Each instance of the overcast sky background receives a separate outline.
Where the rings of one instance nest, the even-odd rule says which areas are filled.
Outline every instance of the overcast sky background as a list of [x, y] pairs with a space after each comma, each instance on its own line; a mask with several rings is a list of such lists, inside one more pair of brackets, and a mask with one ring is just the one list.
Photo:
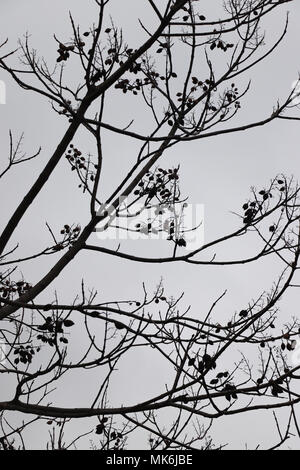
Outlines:
[[[167, 152], [160, 165], [168, 167], [181, 164], [182, 193], [189, 196], [190, 203], [205, 205], [205, 242], [239, 226], [239, 221], [230, 211], [237, 212], [248, 198], [250, 186], [264, 187], [278, 173], [299, 176], [299, 123], [279, 121], [265, 127], [230, 135], [179, 145]], [[205, 267], [181, 264], [171, 265], [143, 265], [94, 253], [80, 255], [48, 289], [48, 294], [57, 289], [61, 303], [72, 302], [75, 293], [80, 291], [80, 283], [83, 275], [87, 286], [96, 288], [102, 301], [133, 298], [138, 300], [142, 293], [142, 281], [152, 293], [162, 276], [167, 294], [175, 297], [185, 292], [182, 308], [191, 305], [193, 315], [203, 315], [224, 289], [228, 289], [228, 294], [218, 312], [221, 318], [228, 318], [228, 313], [240, 309], [263, 291], [270, 288], [276, 277], [276, 265], [269, 262], [230, 268]], [[0, 70], [0, 79], [5, 81], [7, 88], [7, 105], [0, 105], [0, 168], [4, 165], [8, 150], [8, 130], [12, 130], [15, 136], [25, 132], [24, 148], [29, 154], [41, 146], [43, 150], [38, 160], [15, 169], [0, 186], [0, 225], [3, 225], [45, 164], [67, 127], [67, 122], [53, 112], [47, 100], [19, 88]], [[63, 40], [68, 40], [71, 34], [67, 13], [71, 10], [75, 20], [81, 24], [83, 30], [88, 29], [95, 19], [96, 10], [92, 1], [66, 0], [0, 0], [0, 41], [9, 38], [9, 48], [14, 48], [18, 37], [29, 31], [31, 35], [31, 45], [53, 65], [57, 55], [53, 33]], [[11, 247], [17, 241], [22, 241], [21, 253], [25, 255], [49, 244], [50, 240], [45, 225], [46, 220], [57, 234], [65, 223], [84, 223], [87, 219], [86, 211], [88, 201], [77, 188], [77, 183], [65, 160], [61, 161], [46, 186], [26, 214], [11, 241]], [[296, 1], [289, 4], [290, 22], [288, 34], [277, 50], [245, 76], [252, 79], [252, 88], [243, 102], [243, 108], [235, 123], [240, 124], [267, 117], [272, 111], [277, 99], [285, 99], [300, 71], [299, 38], [300, 3]], [[111, 397], [113, 405], [134, 403], [134, 396], [143, 396], [165, 383], [165, 366], [154, 361], [145, 364], [145, 357], [133, 357], [131, 365], [117, 374]], [[243, 448], [247, 442], [250, 449], [262, 442], [271, 446], [276, 439], [275, 426], [270, 436], [266, 415], [256, 413], [217, 422], [211, 434], [217, 442], [230, 442], [232, 447]], [[116, 186], [136, 157], [137, 144], [106, 132], [104, 136], [104, 175], [102, 179], [101, 198], [105, 199]], [[135, 48], [145, 36], [138, 24], [139, 17], [150, 27], [155, 24], [155, 19], [144, 0], [111, 0], [111, 14], [116, 25], [122, 26], [126, 42]], [[133, 104], [132, 97], [126, 96], [121, 103], [113, 99], [104, 119], [123, 127], [133, 118], [137, 121], [136, 129], [149, 118], [139, 105]], [[62, 404], [83, 405], [92, 383], [75, 379], [65, 384], [66, 388], [61, 396]], [[54, 263], [54, 258], [48, 258], [22, 265], [23, 276], [34, 284]], [[286, 7], [268, 19], [267, 45], [279, 36], [284, 26]], [[157, 247], [156, 242], [134, 244], [130, 241], [127, 246], [130, 251], [155, 255]], [[84, 130], [73, 141], [84, 152], [95, 152], [94, 144]], [[299, 302], [294, 292], [281, 304], [291, 313], [297, 314]], [[250, 247], [240, 245], [237, 249], [229, 246], [227, 256], [232, 259], [242, 252], [249, 253]], [[159, 249], [167, 256], [169, 247], [166, 242]], [[40, 441], [38, 432], [32, 437], [38, 446]], [[81, 424], [77, 422], [72, 432], [76, 433]], [[99, 243], [95, 235], [91, 242]]]

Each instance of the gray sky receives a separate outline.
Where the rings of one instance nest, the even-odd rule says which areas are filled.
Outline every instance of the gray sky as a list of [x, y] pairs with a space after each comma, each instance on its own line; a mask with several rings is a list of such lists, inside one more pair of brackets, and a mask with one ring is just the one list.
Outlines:
[[[178, 146], [168, 151], [160, 165], [165, 166], [181, 164], [182, 191], [193, 204], [202, 203], [205, 207], [205, 241], [238, 227], [239, 221], [231, 212], [238, 212], [249, 193], [250, 186], [264, 187], [278, 172], [298, 177], [300, 167], [298, 152], [299, 123], [277, 121], [265, 127], [226, 136], [203, 140]], [[96, 288], [102, 301], [142, 297], [142, 280], [151, 293], [162, 276], [167, 294], [175, 297], [185, 291], [182, 308], [191, 305], [193, 315], [202, 315], [225, 288], [229, 291], [218, 313], [222, 319], [230, 311], [239, 310], [262, 291], [271, 287], [276, 275], [276, 265], [269, 263], [241, 267], [217, 268], [181, 264], [171, 265], [144, 265], [92, 253], [79, 256], [48, 289], [49, 294], [57, 288], [60, 300], [65, 303], [72, 301], [75, 292], [79, 292], [81, 279], [84, 274], [87, 286]], [[29, 154], [41, 146], [43, 150], [38, 160], [15, 169], [0, 186], [1, 209], [0, 224], [4, 223], [42, 168], [66, 128], [66, 122], [52, 111], [48, 101], [18, 88], [0, 71], [0, 80], [5, 80], [7, 87], [7, 105], [0, 105], [0, 128], [1, 164], [5, 161], [8, 147], [8, 130], [12, 129], [15, 136], [24, 131], [24, 148]], [[31, 45], [53, 65], [56, 58], [56, 44], [53, 38], [53, 33], [63, 40], [68, 40], [71, 34], [67, 11], [72, 10], [75, 21], [82, 25], [83, 30], [93, 22], [95, 9], [92, 1], [0, 0], [0, 39], [9, 38], [9, 48], [14, 48], [18, 37], [29, 31], [31, 35]], [[22, 255], [49, 244], [49, 235], [45, 227], [46, 220], [57, 232], [66, 223], [86, 222], [87, 201], [77, 188], [77, 183], [66, 162], [62, 160], [37, 200], [28, 211], [10, 243], [22, 240]], [[288, 34], [275, 53], [260, 64], [245, 77], [253, 79], [251, 89], [242, 103], [243, 107], [235, 123], [240, 124], [268, 116], [277, 100], [286, 98], [300, 70], [298, 55], [300, 2], [293, 2], [289, 7], [291, 14]], [[142, 356], [132, 358], [132, 363], [118, 373], [113, 384], [111, 398], [114, 405], [123, 400], [132, 403], [136, 396], [142, 396], [164, 383], [165, 366], [159, 363], [144, 363], [147, 359]], [[229, 433], [231, 445], [241, 448], [247, 442], [250, 449], [260, 443], [272, 444], [276, 435], [263, 425], [257, 425], [262, 416], [256, 413], [217, 422], [211, 433], [218, 443], [226, 441]], [[101, 193], [103, 200], [116, 185], [136, 156], [137, 145], [107, 132], [104, 139], [105, 159]], [[144, 36], [138, 24], [139, 16], [149, 26], [153, 25], [154, 18], [142, 0], [112, 0], [112, 16], [116, 25], [122, 25], [126, 42], [135, 47]], [[124, 127], [132, 118], [136, 120], [136, 130], [147, 121], [148, 117], [141, 107], [126, 96], [121, 103], [113, 98], [105, 119]], [[33, 283], [54, 264], [54, 259], [46, 257], [38, 261], [22, 265], [22, 273]], [[69, 401], [68, 390], [72, 390], [72, 402], [83, 404], [90, 387], [88, 382], [75, 379], [67, 384], [62, 400]], [[285, 19], [282, 13], [275, 13], [268, 22], [267, 44], [280, 35]], [[73, 142], [85, 152], [95, 152], [94, 145], [86, 132], [82, 130]], [[125, 246], [132, 252], [138, 251], [155, 254], [158, 242], [133, 244], [129, 241]], [[297, 313], [298, 303], [295, 295], [291, 295], [286, 304], [289, 310]], [[233, 247], [229, 247], [227, 255], [231, 258], [238, 254]], [[166, 254], [169, 247], [166, 243], [158, 248]], [[249, 251], [249, 247], [240, 246], [238, 250]], [[247, 81], [243, 78], [240, 82], [242, 87]], [[99, 243], [95, 235], [92, 243]]]

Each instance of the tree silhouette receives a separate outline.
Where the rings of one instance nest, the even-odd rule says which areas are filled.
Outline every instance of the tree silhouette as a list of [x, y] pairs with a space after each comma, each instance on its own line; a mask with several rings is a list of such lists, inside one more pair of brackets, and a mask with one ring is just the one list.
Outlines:
[[[26, 442], [27, 428], [44, 426], [51, 432], [47, 449], [65, 449], [73, 447], [81, 437], [93, 439], [95, 448], [119, 450], [134, 445], [135, 436], [144, 436], [145, 449], [201, 449], [222, 448], [224, 443], [213, 443], [210, 437], [210, 427], [220, 419], [261, 409], [273, 411], [279, 437], [273, 448], [280, 447], [294, 432], [300, 437], [295, 408], [300, 399], [297, 390], [300, 364], [291, 365], [286, 351], [294, 351], [300, 331], [298, 318], [281, 318], [278, 303], [290, 289], [297, 286], [296, 277], [300, 252], [299, 187], [293, 179], [276, 174], [264, 189], [251, 189], [248, 200], [241, 202], [235, 229], [190, 251], [187, 233], [199, 230], [199, 226], [185, 226], [184, 215], [187, 203], [180, 189], [180, 167], [165, 168], [160, 162], [164, 154], [179, 143], [188, 150], [188, 142], [248, 130], [280, 119], [295, 120], [297, 86], [275, 105], [269, 116], [237, 125], [233, 124], [250, 86], [241, 89], [237, 81], [274, 52], [288, 31], [288, 18], [277, 39], [267, 47], [263, 28], [265, 19], [291, 0], [229, 0], [216, 4], [223, 9], [223, 17], [207, 15], [208, 6], [196, 0], [144, 1], [157, 25], [151, 30], [140, 20], [145, 40], [131, 47], [110, 17], [110, 0], [95, 0], [98, 10], [97, 23], [84, 32], [71, 15], [72, 39], [54, 37], [57, 50], [57, 61], [54, 67], [31, 48], [28, 34], [15, 51], [6, 52], [7, 41], [1, 45], [0, 68], [20, 87], [49, 101], [58, 119], [64, 119], [66, 130], [43, 169], [3, 227], [0, 236], [0, 336], [2, 345], [1, 380], [7, 380], [11, 393], [0, 404], [2, 434], [0, 440], [3, 449], [34, 448], [34, 442]], [[174, 263], [180, 272], [180, 262], [213, 267], [264, 263], [266, 258], [276, 258], [282, 269], [270, 292], [264, 292], [238, 312], [228, 313], [228, 322], [220, 323], [214, 313], [226, 293], [218, 296], [207, 312], [200, 315], [182, 307], [178, 298], [169, 297], [160, 281], [153, 295], [144, 287], [143, 299], [119, 300], [117, 289], [113, 301], [100, 302], [95, 290], [89, 291], [84, 283], [71, 304], [61, 302], [51, 294], [50, 285], [78, 255], [93, 251], [94, 256], [108, 255], [138, 263]], [[21, 247], [11, 245], [11, 237], [62, 159], [66, 160], [84, 197], [89, 199], [88, 221], [82, 228], [78, 223], [66, 224], [58, 231], [47, 225], [52, 242], [42, 251], [24, 255]], [[162, 387], [158, 393], [148, 394], [147, 384], [141, 383], [145, 398], [136, 402], [127, 401], [112, 405], [111, 395], [117, 370], [130, 364], [132, 353], [138, 355], [142, 349], [151, 361], [162, 361], [168, 365], [169, 375], [158, 381]], [[104, 232], [113, 227], [138, 236], [165, 235], [170, 249], [166, 257], [150, 257], [91, 243], [91, 236], [95, 231]], [[101, 184], [105, 154], [103, 139], [113, 139], [115, 135], [140, 144], [134, 163], [122, 180], [111, 181], [112, 192], [106, 200], [102, 199]], [[153, 118], [143, 133], [133, 122], [123, 128], [105, 118], [110, 97], [118, 96], [121, 104], [124, 94], [140, 102]], [[75, 373], [77, 380], [90, 380], [91, 396], [83, 397], [86, 406], [67, 406], [59, 400]], [[40, 154], [41, 148], [30, 157], [22, 152], [23, 136], [15, 141], [10, 131], [9, 161], [0, 172], [0, 178]], [[33, 285], [21, 275], [21, 263], [34, 261], [43, 258], [39, 280]], [[94, 157], [74, 142], [81, 127], [89, 134], [97, 149]], [[240, 239], [253, 248], [252, 254], [239, 257], [222, 248], [228, 243], [232, 247]], [[83, 432], [74, 439], [65, 439], [64, 432], [81, 417]], [[286, 408], [288, 419], [285, 429], [281, 429], [276, 414], [279, 408]], [[184, 53], [186, 66], [178, 68], [177, 57]], [[76, 72], [76, 86], [68, 75], [69, 67]], [[81, 342], [76, 341], [74, 331], [80, 332]], [[86, 378], [96, 372], [98, 380]], [[21, 57], [21, 66], [15, 59]]]

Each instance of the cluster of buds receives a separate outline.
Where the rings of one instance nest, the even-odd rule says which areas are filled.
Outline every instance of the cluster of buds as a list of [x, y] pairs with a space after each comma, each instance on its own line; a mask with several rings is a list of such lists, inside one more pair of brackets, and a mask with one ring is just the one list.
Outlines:
[[269, 382], [271, 389], [271, 394], [275, 397], [279, 397], [277, 396], [281, 393], [283, 393], [286, 391], [280, 386], [284, 383], [282, 379], [277, 379], [276, 381], [272, 380]]
[[[107, 50], [107, 54], [108, 54], [105, 60], [104, 59], [104, 64], [108, 66], [111, 66], [116, 63], [122, 66], [124, 64], [124, 60], [126, 61], [135, 51], [131, 48], [126, 48], [125, 51], [120, 52], [114, 45]], [[141, 63], [133, 61], [130, 65], [128, 70], [131, 74], [132, 73], [136, 74], [141, 71]], [[110, 29], [105, 30], [110, 32]]]
[[[264, 206], [273, 196], [271, 190], [261, 189], [258, 193], [259, 198], [256, 198], [256, 200], [247, 202], [242, 206], [244, 211], [243, 222], [247, 225], [251, 224], [255, 218], [255, 217], [258, 212], [263, 210]], [[277, 189], [281, 193], [286, 191], [285, 181], [279, 178], [272, 186], [273, 190]], [[272, 224], [269, 228], [269, 232], [276, 232], [276, 226]]]
[[204, 92], [208, 91], [209, 87], [214, 85], [214, 83], [212, 80], [208, 79], [207, 79], [203, 81], [198, 79], [197, 77], [193, 76], [192, 79], [193, 86], [191, 89], [192, 92], [196, 91], [200, 86]]
[[[132, 91], [134, 95], [137, 95], [140, 90], [145, 86], [149, 85], [151, 83], [153, 87], [158, 84], [157, 83], [156, 79], [155, 81], [156, 75], [154, 72], [152, 73], [155, 74], [155, 78], [151, 77], [147, 77], [143, 79], [139, 79], [139, 78], [134, 81], [130, 82], [130, 80], [126, 78], [127, 79], [120, 79], [116, 85], [115, 84], [115, 89], [121, 89], [125, 95], [128, 91]], [[158, 78], [160, 74], [157, 74]]]
[[[283, 351], [287, 350], [288, 351], [292, 351], [296, 348], [297, 344], [297, 342], [294, 338], [293, 340], [292, 337], [290, 333], [284, 333], [282, 336], [283, 342], [282, 340], [281, 346], [281, 350]], [[298, 335], [300, 332], [300, 328], [298, 331]]]
[[212, 358], [209, 354], [205, 353], [203, 356], [201, 361], [199, 361], [198, 368], [199, 372], [201, 373], [206, 371], [211, 370], [216, 368], [216, 363], [213, 357]]
[[210, 382], [211, 385], [220, 385], [220, 381], [222, 381], [222, 379], [226, 379], [229, 375], [230, 374], [226, 371], [224, 372], [219, 372], [214, 379], [213, 378]]
[[128, 91], [133, 91], [133, 94], [137, 95], [137, 90], [140, 89], [140, 86], [135, 84], [131, 85], [129, 79], [122, 79], [115, 85], [115, 89], [121, 89], [125, 95]]
[[[182, 224], [183, 218], [183, 209], [187, 206], [186, 204], [180, 205], [180, 214], [178, 214], [175, 208], [177, 204], [180, 204], [180, 190], [178, 181], [179, 179], [179, 167], [166, 169], [158, 168], [155, 171], [147, 173], [143, 179], [139, 182], [138, 187], [133, 194], [139, 199], [145, 196], [145, 207], [154, 208], [156, 212], [145, 222], [140, 222], [135, 225], [135, 230], [143, 234], [147, 235], [151, 233], [156, 234], [159, 232], [165, 232], [167, 235], [167, 240], [173, 242], [177, 246], [182, 247], [186, 247], [186, 241], [184, 237], [184, 232]], [[168, 219], [162, 220], [159, 216], [165, 214], [169, 214]], [[157, 303], [160, 300], [156, 299]]]
[[[201, 90], [201, 92], [207, 92], [210, 86], [211, 88], [214, 84], [213, 80], [207, 79], [203, 81], [199, 79], [195, 76], [193, 76], [191, 80], [192, 80], [192, 85], [190, 90], [190, 94], [187, 96], [183, 96], [183, 92], [178, 92], [176, 93], [177, 99], [180, 103], [184, 101], [187, 107], [190, 108], [193, 106], [196, 100], [191, 94], [197, 91]], [[169, 126], [173, 124], [173, 122], [169, 122]]]
[[92, 163], [90, 159], [90, 154], [87, 158], [83, 156], [81, 151], [72, 144], [71, 143], [69, 150], [65, 156], [71, 166], [71, 170], [74, 171], [76, 170], [80, 178], [81, 182], [79, 185], [79, 188], [83, 187], [84, 191], [87, 189], [88, 184], [88, 180], [95, 181], [96, 173], [98, 166], [97, 164]]
[[73, 228], [74, 227], [67, 225], [69, 224], [65, 224], [63, 228], [61, 230], [59, 234], [64, 235], [63, 240], [58, 243], [54, 246], [52, 248], [53, 252], [57, 252], [64, 249], [69, 246], [74, 244], [78, 237], [81, 230], [80, 226], [78, 225]]
[[[134, 81], [130, 81], [129, 79], [120, 79], [115, 86], [116, 89], [122, 89], [123, 93], [127, 93], [128, 91], [132, 91], [134, 95], [137, 95], [140, 90], [144, 87], [149, 85], [153, 88], [158, 87], [158, 81], [161, 80], [163, 81], [166, 80], [166, 77], [153, 70], [147, 72], [147, 76], [144, 79], [138, 78]], [[129, 70], [129, 72], [136, 74], [141, 70], [141, 64], [134, 63]], [[176, 78], [177, 76], [176, 72], [171, 72], [169, 77]]]
[[85, 161], [85, 157], [82, 156], [82, 152], [77, 148], [75, 148], [73, 144], [70, 144], [70, 147], [66, 155], [67, 160], [68, 160], [71, 165], [71, 170], [73, 171], [77, 169], [81, 169], [86, 170]]
[[244, 224], [248, 225], [252, 223], [255, 218], [256, 214], [257, 214], [258, 210], [262, 208], [261, 205], [258, 205], [257, 201], [253, 201], [249, 203], [245, 203], [243, 206], [244, 211], [244, 215], [243, 220]]
[[29, 364], [31, 363], [36, 351], [39, 352], [41, 348], [37, 348], [35, 352], [34, 347], [33, 349], [32, 345], [27, 345], [25, 348], [23, 345], [19, 345], [21, 346], [15, 348], [14, 351], [14, 355], [19, 356], [14, 359], [14, 363], [16, 364], [23, 363], [24, 365]]
[[234, 102], [236, 108], [240, 108], [241, 106], [239, 101], [237, 101], [238, 95], [238, 89], [234, 83], [231, 84], [231, 90], [230, 88], [227, 92], [226, 90], [225, 97], [226, 101], [230, 104], [230, 103]]
[[57, 62], [66, 61], [70, 56], [70, 52], [73, 51], [74, 51], [74, 45], [67, 46], [62, 43], [59, 44], [59, 49], [56, 51], [59, 53], [59, 57], [57, 58]]
[[117, 52], [116, 48], [112, 47], [113, 48], [108, 49], [107, 53], [108, 55], [104, 62], [105, 65], [111, 65], [115, 62], [119, 63], [119, 55]]
[[105, 426], [108, 421], [108, 418], [104, 417], [101, 420], [100, 425], [99, 423], [96, 427], [95, 433], [99, 435], [103, 433], [105, 430]]
[[52, 347], [56, 345], [58, 334], [59, 336], [59, 341], [64, 344], [68, 344], [68, 339], [64, 335], [64, 327], [68, 328], [73, 326], [74, 324], [73, 320], [65, 319], [66, 320], [51, 318], [53, 317], [47, 317], [42, 325], [38, 325], [38, 329], [44, 333], [42, 334], [38, 334], [37, 339], [47, 344]]
[[58, 114], [63, 115], [64, 115], [69, 118], [70, 118], [70, 123], [72, 119], [72, 114], [70, 112], [71, 105], [71, 101], [69, 100], [67, 100], [65, 105], [61, 103], [59, 105], [60, 108], [64, 108], [60, 111], [58, 111]]
[[120, 447], [121, 442], [123, 438], [123, 437], [122, 433], [116, 431], [112, 431], [114, 432], [111, 432], [110, 437], [113, 440], [115, 440], [114, 446], [116, 450], [117, 449]]
[[231, 399], [235, 399], [236, 400], [238, 398], [236, 392], [236, 386], [233, 384], [227, 383], [224, 388], [224, 389], [222, 390], [226, 392], [225, 397], [230, 403]]
[[16, 282], [8, 280], [1, 281], [0, 279], [0, 293], [3, 298], [10, 298], [17, 294], [20, 296], [26, 293], [32, 286], [28, 283], [24, 281], [20, 281]]
[[[204, 15], [200, 14], [201, 15], [197, 15], [200, 21], [205, 21], [206, 19], [206, 17]], [[190, 15], [184, 15], [182, 18], [183, 21], [186, 22], [190, 19]], [[182, 7], [182, 11], [183, 10], [188, 12], [189, 11], [186, 7]]]
[[173, 218], [168, 221], [166, 221], [164, 228], [168, 233], [169, 236], [168, 236], [167, 240], [172, 241], [174, 241], [177, 246], [181, 247], [186, 247], [186, 241], [183, 236], [184, 235], [180, 233], [180, 225], [178, 228], [176, 223], [175, 225], [175, 219]]
[[60, 231], [61, 235], [64, 235], [64, 238], [63, 243], [67, 242], [67, 244], [71, 244], [75, 242], [79, 235], [81, 229], [79, 225], [78, 225], [73, 228], [74, 227], [67, 225], [69, 224], [65, 224], [62, 230]]
[[134, 195], [141, 197], [146, 196], [146, 204], [148, 203], [155, 197], [158, 199], [159, 203], [169, 203], [178, 202], [180, 194], [178, 185], [174, 186], [174, 182], [176, 182], [179, 178], [178, 174], [179, 168], [175, 168], [166, 170], [166, 169], [159, 168], [152, 173], [148, 172], [138, 185], [140, 187], [134, 191]]
[[213, 50], [217, 48], [218, 49], [220, 49], [225, 52], [229, 49], [234, 47], [234, 44], [230, 43], [225, 43], [224, 41], [220, 40], [214, 40], [211, 44], [210, 49]]
[[[141, 71], [141, 63], [137, 62], [132, 62], [130, 65], [129, 69], [128, 69], [130, 73], [136, 74]], [[132, 49], [127, 49], [126, 52], [127, 55], [130, 56], [132, 55], [133, 51]]]

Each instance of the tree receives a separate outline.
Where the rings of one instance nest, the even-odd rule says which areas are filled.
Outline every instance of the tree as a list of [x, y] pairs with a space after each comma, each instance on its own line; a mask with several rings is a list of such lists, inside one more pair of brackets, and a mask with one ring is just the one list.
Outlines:
[[[152, 449], [201, 449], [222, 448], [224, 444], [211, 442], [210, 429], [221, 418], [267, 409], [273, 411], [280, 438], [272, 448], [280, 447], [294, 431], [300, 436], [295, 407], [300, 400], [297, 388], [299, 365], [291, 366], [285, 352], [294, 350], [300, 330], [298, 318], [281, 318], [278, 302], [295, 285], [300, 251], [299, 234], [299, 187], [293, 179], [277, 174], [264, 189], [252, 189], [239, 214], [238, 225], [233, 231], [189, 251], [188, 230], [197, 231], [197, 226], [186, 227], [184, 221], [186, 202], [180, 191], [180, 167], [165, 168], [159, 164], [164, 154], [180, 143], [188, 152], [188, 142], [248, 130], [281, 119], [295, 119], [297, 86], [275, 105], [271, 114], [253, 122], [234, 124], [251, 83], [241, 90], [236, 82], [272, 54], [288, 31], [288, 18], [278, 39], [266, 48], [262, 26], [275, 10], [284, 8], [290, 0], [226, 0], [221, 16], [209, 10], [209, 2], [186, 0], [145, 1], [157, 25], [151, 30], [140, 20], [146, 39], [138, 45], [128, 45], [119, 28], [109, 18], [111, 0], [95, 0], [98, 10], [98, 20], [87, 32], [81, 29], [70, 14], [72, 38], [68, 40], [54, 36], [58, 49], [57, 63], [54, 69], [30, 47], [28, 34], [15, 52], [3, 52], [0, 66], [17, 85], [50, 101], [52, 110], [67, 121], [65, 133], [42, 171], [4, 226], [0, 236], [0, 297], [1, 341], [4, 346], [0, 372], [9, 384], [10, 393], [0, 404], [3, 449], [24, 448], [27, 427], [50, 428], [49, 448], [69, 448], [92, 432], [96, 448], [121, 449], [134, 444], [136, 436], [146, 436], [144, 442]], [[173, 263], [179, 271], [181, 262], [209, 266], [229, 266], [266, 262], [267, 258], [276, 259], [283, 267], [270, 292], [264, 292], [241, 310], [229, 313], [227, 322], [221, 324], [213, 314], [226, 292], [215, 300], [206, 314], [200, 317], [180, 308], [180, 299], [168, 297], [161, 282], [152, 296], [144, 286], [144, 299], [120, 301], [116, 290], [116, 298], [109, 302], [99, 301], [96, 290], [89, 291], [82, 280], [81, 291], [70, 305], [51, 295], [51, 284], [76, 259], [89, 251], [95, 256], [108, 255], [138, 263]], [[48, 224], [51, 244], [39, 252], [22, 255], [22, 246], [8, 245], [32, 203], [36, 201], [60, 161], [65, 158], [77, 179], [77, 184], [89, 201], [88, 222], [83, 226], [66, 223], [59, 233]], [[149, 395], [146, 384], [141, 384], [144, 394], [142, 400], [111, 405], [111, 396], [115, 375], [120, 367], [125, 368], [144, 349], [151, 361], [159, 356], [169, 367], [168, 375], [158, 381], [161, 391]], [[124, 232], [147, 235], [165, 233], [171, 248], [169, 256], [153, 258], [90, 243], [94, 231], [106, 232], [112, 226], [123, 227]], [[103, 201], [101, 189], [105, 158], [104, 140], [112, 139], [115, 134], [140, 145], [135, 162], [122, 180], [110, 182], [113, 189], [109, 197]], [[121, 104], [124, 95], [130, 95], [151, 112], [152, 120], [143, 132], [134, 128], [134, 123], [122, 128], [106, 120], [107, 102], [118, 95]], [[62, 405], [60, 397], [74, 373], [79, 382], [90, 375], [91, 396], [83, 397], [84, 407]], [[15, 143], [10, 131], [9, 163], [0, 174], [3, 179], [15, 166], [39, 157], [41, 149], [29, 157], [22, 153], [23, 136]], [[250, 255], [224, 258], [220, 255], [226, 242], [236, 244], [241, 239], [256, 251]], [[42, 259], [40, 279], [33, 285], [21, 275], [21, 265]], [[95, 144], [96, 156], [89, 155], [74, 141], [83, 127]], [[75, 439], [65, 440], [63, 431], [81, 417], [86, 427]], [[287, 426], [282, 430], [275, 412], [282, 407], [288, 410]], [[178, 68], [178, 56], [186, 58], [185, 68]], [[12, 62], [18, 51], [21, 55], [21, 66]], [[72, 340], [75, 331], [80, 331], [81, 343]]]

